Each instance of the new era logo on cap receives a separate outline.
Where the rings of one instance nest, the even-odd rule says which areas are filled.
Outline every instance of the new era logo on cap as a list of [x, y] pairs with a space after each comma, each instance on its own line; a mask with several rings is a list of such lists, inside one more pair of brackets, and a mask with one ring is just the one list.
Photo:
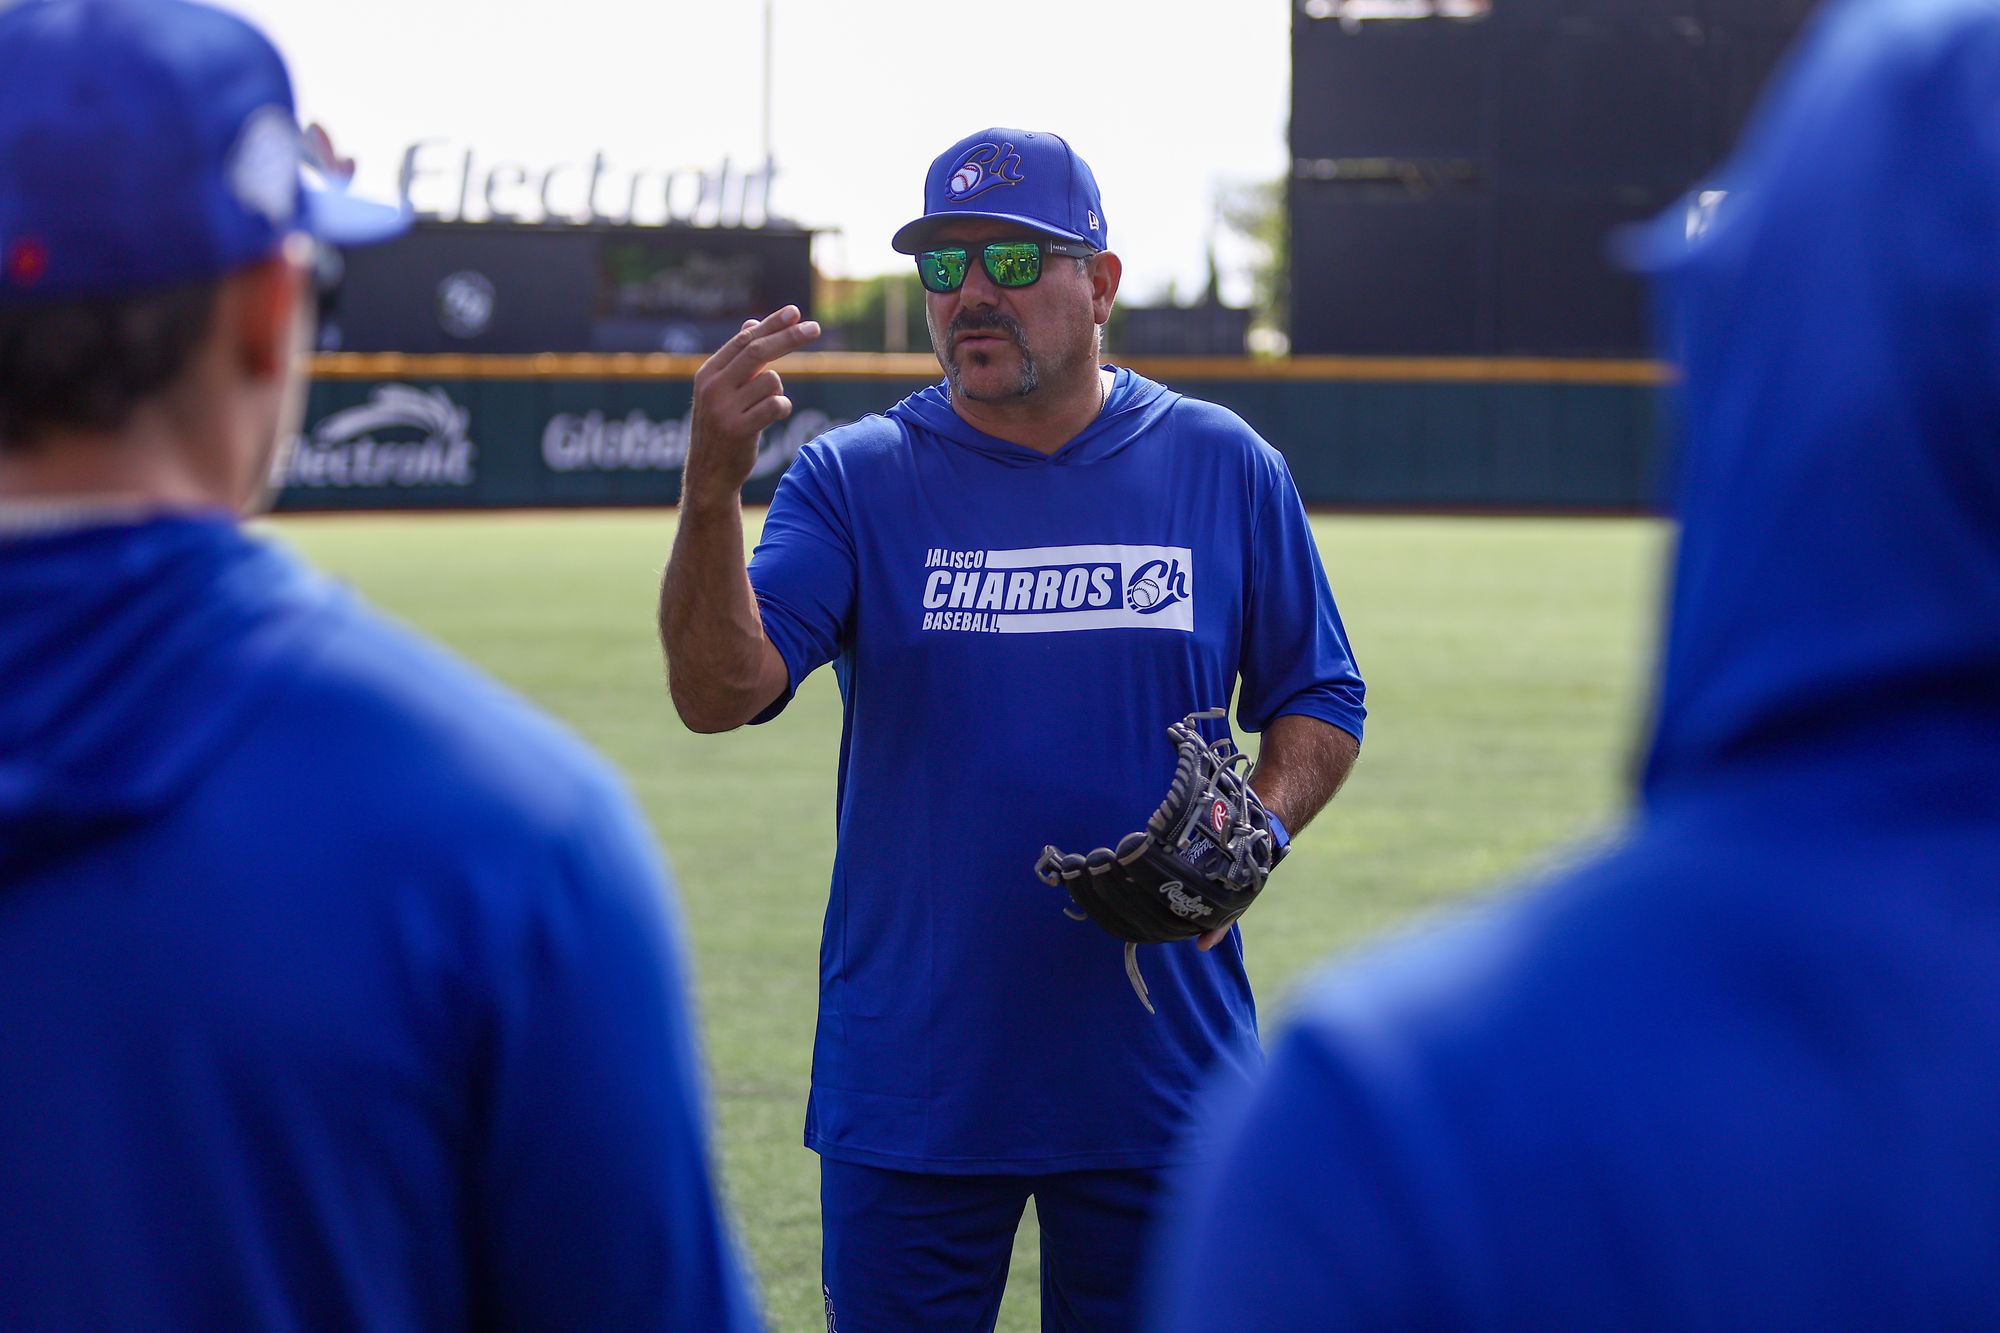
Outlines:
[[0, 277], [10, 284], [25, 289], [35, 286], [47, 271], [48, 255], [46, 247], [34, 237], [20, 237], [10, 244], [0, 237]]

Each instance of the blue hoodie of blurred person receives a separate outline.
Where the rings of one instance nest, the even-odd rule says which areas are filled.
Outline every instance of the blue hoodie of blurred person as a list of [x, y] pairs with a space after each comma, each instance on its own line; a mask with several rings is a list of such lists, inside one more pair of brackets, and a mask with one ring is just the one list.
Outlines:
[[1682, 522], [1653, 742], [1639, 807], [1618, 845], [1580, 870], [1334, 971], [1310, 988], [1257, 1089], [1210, 1120], [1221, 1143], [1157, 1256], [1153, 1328], [1178, 1331], [1374, 1328], [1581, 1329], [1990, 1329], [2000, 1325], [2000, 4], [1993, 0], [1844, 0], [1821, 14], [1733, 165], [1714, 225], [1690, 244], [1678, 220], [1651, 245], [1686, 386], [1677, 507]]
[[695, 1045], [668, 886], [646, 830], [613, 775], [570, 736], [457, 661], [398, 630], [236, 523], [262, 497], [276, 442], [296, 431], [315, 242], [364, 243], [399, 229], [398, 211], [305, 185], [289, 81], [275, 49], [240, 19], [179, 0], [33, 0], [0, 8], [0, 1326], [10, 1330], [754, 1329], [758, 1320], [715, 1196]]

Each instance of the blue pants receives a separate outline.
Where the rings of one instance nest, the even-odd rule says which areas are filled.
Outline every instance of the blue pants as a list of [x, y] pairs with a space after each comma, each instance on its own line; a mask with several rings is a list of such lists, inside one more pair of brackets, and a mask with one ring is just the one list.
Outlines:
[[912, 1174], [822, 1159], [823, 1277], [830, 1330], [845, 1333], [990, 1333], [997, 1320], [1015, 1233], [1028, 1198], [1035, 1198], [1040, 1229], [1042, 1327], [1046, 1333], [1116, 1333], [1138, 1327], [1137, 1289], [1143, 1244], [1166, 1171], [1150, 1169], [1068, 1172], [1037, 1176]]

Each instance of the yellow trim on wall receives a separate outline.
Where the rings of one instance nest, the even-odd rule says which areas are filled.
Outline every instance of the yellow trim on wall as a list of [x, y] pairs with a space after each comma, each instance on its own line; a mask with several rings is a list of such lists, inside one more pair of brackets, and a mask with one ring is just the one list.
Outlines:
[[[1672, 382], [1673, 368], [1656, 361], [1537, 358], [1441, 357], [1437, 358], [1316, 356], [1291, 358], [1137, 357], [1118, 363], [1169, 385], [1201, 380], [1448, 383], [1561, 383], [1652, 386]], [[662, 354], [569, 354], [497, 355], [367, 353], [327, 353], [314, 357], [313, 376], [329, 380], [419, 379], [682, 380], [693, 378], [704, 357]], [[798, 353], [777, 363], [782, 373], [801, 378], [928, 380], [940, 377], [937, 360], [929, 354], [835, 353]]]

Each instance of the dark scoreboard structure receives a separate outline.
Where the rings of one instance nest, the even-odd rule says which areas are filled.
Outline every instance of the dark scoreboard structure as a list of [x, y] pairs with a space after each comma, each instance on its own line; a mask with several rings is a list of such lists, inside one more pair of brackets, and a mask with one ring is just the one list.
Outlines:
[[811, 316], [811, 231], [785, 227], [468, 222], [424, 220], [392, 242], [349, 252], [322, 323], [322, 350], [359, 352], [511, 354], [530, 353], [706, 353], [734, 334], [743, 322], [791, 302]]
[[1650, 348], [1643, 286], [1606, 259], [1606, 237], [1619, 226], [1652, 217], [1695, 191], [1725, 159], [1770, 74], [1813, 10], [1814, 0], [1354, 0], [1294, 0], [1290, 205], [1292, 262], [1291, 344], [1294, 354], [1638, 356]]

